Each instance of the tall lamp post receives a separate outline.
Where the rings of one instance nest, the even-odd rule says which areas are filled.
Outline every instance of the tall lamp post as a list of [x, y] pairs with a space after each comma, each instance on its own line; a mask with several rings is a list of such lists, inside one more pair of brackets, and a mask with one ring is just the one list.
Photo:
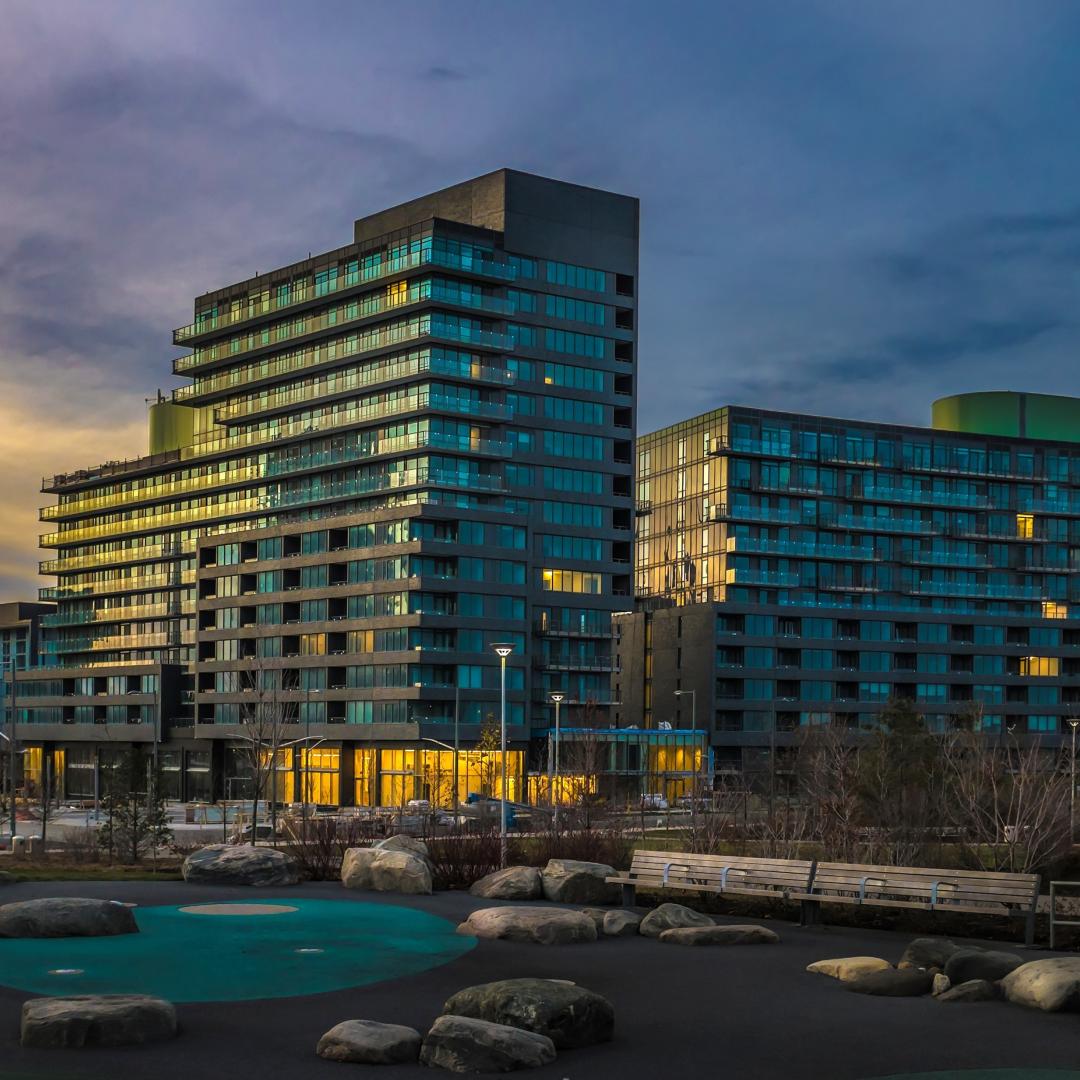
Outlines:
[[500, 819], [500, 867], [505, 868], [507, 864], [507, 762], [506, 753], [507, 749], [506, 722], [506, 662], [514, 647], [514, 643], [493, 643], [491, 647], [500, 658], [501, 766]]
[[16, 801], [16, 661], [13, 655], [11, 662], [10, 676], [11, 680], [10, 699], [10, 711], [8, 715], [8, 729], [5, 737], [8, 743], [9, 761], [8, 779], [9, 783], [11, 846], [14, 851], [17, 828]]
[[1075, 841], [1075, 812], [1076, 790], [1076, 744], [1077, 728], [1080, 723], [1080, 719], [1072, 718], [1068, 720], [1071, 730], [1070, 790], [1070, 845]]
[[[675, 698], [681, 698], [685, 696], [689, 696], [691, 700], [692, 715], [691, 720], [691, 729], [696, 732], [696, 690], [683, 690], [679, 689], [674, 691]], [[695, 786], [698, 781], [698, 777], [695, 777]], [[692, 791], [691, 798], [696, 800]]]
[[549, 776], [549, 790], [552, 795], [554, 809], [553, 818], [554, 830], [558, 831], [558, 820], [559, 806], [558, 791], [560, 771], [560, 705], [566, 696], [561, 692], [553, 692], [549, 696], [555, 708], [554, 768], [554, 786]]

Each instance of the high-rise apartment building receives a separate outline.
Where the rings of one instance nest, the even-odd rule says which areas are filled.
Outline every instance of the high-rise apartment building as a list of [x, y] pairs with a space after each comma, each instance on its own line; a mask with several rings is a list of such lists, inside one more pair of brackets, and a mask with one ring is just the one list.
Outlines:
[[802, 727], [831, 717], [858, 728], [872, 727], [889, 698], [909, 699], [935, 730], [945, 729], [959, 712], [973, 717], [984, 730], [1057, 742], [1080, 706], [1080, 400], [1033, 394], [986, 393], [947, 398], [935, 403], [933, 428], [915, 428], [728, 406], [638, 438], [636, 582], [640, 610], [617, 618], [617, 670], [612, 680], [619, 724], [649, 726], [664, 720], [710, 727], [719, 767], [752, 767], [755, 757]]
[[[358, 220], [350, 245], [200, 296], [191, 323], [173, 332], [174, 344], [191, 349], [172, 364], [187, 383], [150, 408], [150, 455], [54, 477], [44, 488], [59, 498], [41, 513], [55, 528], [40, 541], [57, 552], [41, 569], [57, 576], [44, 650], [53, 666], [20, 683], [21, 737], [54, 746], [131, 736], [131, 724], [151, 725], [177, 780], [177, 794], [221, 792], [229, 767], [219, 743], [243, 718], [253, 673], [346, 760], [355, 741], [377, 750], [444, 734], [457, 715], [469, 743], [498, 709], [500, 673], [492, 643], [513, 643], [507, 674], [509, 717], [519, 749], [549, 721], [551, 691], [562, 691], [568, 704], [606, 706], [609, 691], [611, 612], [630, 605], [636, 360], [637, 200], [506, 169]], [[182, 702], [167, 688], [186, 680], [194, 696]]]

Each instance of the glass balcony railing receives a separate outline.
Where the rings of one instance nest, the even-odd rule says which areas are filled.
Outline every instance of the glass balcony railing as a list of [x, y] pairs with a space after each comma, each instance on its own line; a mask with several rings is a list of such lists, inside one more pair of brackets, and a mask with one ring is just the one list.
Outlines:
[[971, 598], [1030, 600], [1040, 600], [1044, 598], [1044, 591], [1036, 586], [1012, 585], [992, 585], [979, 583], [945, 582], [928, 581], [915, 583], [910, 589], [900, 589], [917, 595], [936, 596], [955, 596]]
[[973, 554], [936, 551], [920, 552], [898, 553], [897, 562], [913, 565], [948, 566], [982, 568], [991, 567], [991, 563], [985, 556]]
[[934, 534], [942, 530], [928, 522], [924, 522], [919, 519], [906, 519], [892, 516], [885, 517], [851, 514], [840, 514], [821, 521], [821, 527], [855, 529], [881, 533], [922, 534]]
[[75, 556], [61, 557], [39, 562], [40, 573], [46, 575], [110, 564], [124, 565], [129, 563], [146, 562], [158, 559], [175, 557], [194, 550], [194, 544], [189, 541], [186, 545], [174, 544], [165, 545], [159, 544], [138, 545], [126, 548]]
[[760, 521], [776, 522], [787, 524], [814, 524], [814, 516], [808, 517], [799, 510], [758, 506], [715, 504], [709, 508], [711, 520]]
[[339, 363], [349, 356], [360, 356], [387, 348], [428, 338], [467, 345], [476, 345], [511, 352], [515, 344], [508, 335], [462, 327], [456, 327], [424, 317], [396, 323], [313, 347], [309, 347], [196, 380], [193, 384], [173, 391], [173, 400], [182, 403], [237, 389], [293, 372], [315, 370], [330, 363]]
[[516, 377], [514, 373], [486, 365], [457, 363], [446, 358], [422, 356], [409, 360], [332, 373], [309, 384], [265, 392], [259, 395], [230, 402], [214, 409], [215, 422], [224, 423], [268, 411], [403, 379], [416, 375], [435, 374], [456, 379], [485, 382], [500, 386], [512, 385]]
[[63, 611], [49, 614], [43, 617], [41, 621], [44, 626], [55, 627], [69, 625], [121, 622], [141, 619], [177, 617], [193, 610], [193, 603], [182, 604], [178, 602], [96, 609], [92, 611]]
[[193, 583], [195, 579], [195, 570], [188, 570], [175, 573], [138, 576], [127, 576], [83, 584], [47, 587], [39, 589], [39, 600], [54, 602], [106, 595], [114, 595], [162, 589], [177, 589]]
[[258, 466], [246, 466], [222, 472], [215, 472], [178, 481], [148, 485], [107, 495], [97, 496], [77, 497], [56, 505], [42, 508], [40, 512], [41, 520], [62, 520], [105, 509], [118, 509], [134, 503], [181, 497], [210, 488], [233, 486], [260, 478]]
[[733, 553], [753, 553], [771, 555], [850, 561], [882, 561], [871, 548], [856, 547], [851, 545], [832, 545], [809, 542], [777, 541], [754, 537], [735, 536], [727, 538], [726, 551]]
[[979, 507], [988, 507], [989, 499], [984, 495], [927, 490], [922, 491], [881, 485], [866, 485], [861, 495], [852, 495], [848, 498], [860, 498], [868, 501], [873, 500], [914, 504], [926, 504], [948, 506]]
[[517, 305], [511, 301], [481, 294], [472, 295], [426, 282], [426, 287], [410, 289], [407, 295], [394, 297], [381, 293], [356, 305], [349, 305], [299, 317], [291, 322], [278, 324], [210, 345], [197, 347], [192, 354], [173, 359], [173, 373], [181, 374], [218, 361], [241, 357], [260, 350], [282, 345], [319, 332], [344, 329], [380, 316], [406, 312], [409, 308], [426, 303], [439, 303], [507, 317], [516, 313]]
[[730, 567], [726, 569], [725, 579], [727, 584], [754, 585], [788, 587], [797, 587], [801, 584], [799, 574], [776, 571], [736, 568]]
[[356, 271], [340, 274], [332, 280], [311, 283], [301, 287], [294, 285], [282, 296], [273, 296], [268, 288], [258, 301], [251, 302], [235, 310], [200, 319], [173, 331], [173, 343], [182, 346], [197, 337], [259, 318], [372, 282], [378, 281], [426, 264], [504, 281], [517, 280], [517, 268], [509, 264], [471, 257], [462, 257], [428, 249], [367, 266], [359, 266]]

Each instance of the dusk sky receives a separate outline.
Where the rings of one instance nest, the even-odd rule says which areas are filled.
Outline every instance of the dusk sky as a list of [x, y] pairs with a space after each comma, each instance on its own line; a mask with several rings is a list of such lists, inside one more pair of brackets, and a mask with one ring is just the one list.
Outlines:
[[144, 398], [172, 387], [170, 329], [190, 321], [194, 295], [351, 241], [353, 218], [504, 165], [641, 197], [640, 425], [642, 432], [728, 402], [910, 423], [927, 423], [932, 398], [959, 391], [997, 388], [1080, 394], [1080, 111], [1080, 4], [1045, 0], [790, 0], [679, 2], [318, 2], [119, 3], [6, 0], [0, 54], [0, 600], [36, 596], [42, 476], [146, 450]]

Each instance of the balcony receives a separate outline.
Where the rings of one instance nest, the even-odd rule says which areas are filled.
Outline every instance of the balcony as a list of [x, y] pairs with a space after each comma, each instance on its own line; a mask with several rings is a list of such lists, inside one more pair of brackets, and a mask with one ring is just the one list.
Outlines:
[[726, 569], [725, 582], [730, 585], [754, 585], [774, 587], [796, 588], [800, 586], [800, 578], [798, 574], [778, 571], [747, 569], [730, 567]]
[[221, 361], [230, 361], [314, 336], [323, 332], [341, 330], [364, 324], [378, 317], [401, 313], [424, 304], [442, 304], [503, 316], [516, 314], [517, 305], [507, 300], [488, 296], [466, 297], [449, 289], [434, 286], [403, 299], [389, 299], [382, 292], [357, 308], [351, 316], [345, 307], [330, 309], [318, 314], [300, 316], [291, 324], [283, 322], [251, 332], [246, 335], [195, 349], [194, 353], [173, 359], [173, 372], [179, 375]]
[[753, 537], [736, 536], [727, 538], [726, 549], [728, 553], [747, 553], [802, 558], [810, 558], [847, 561], [878, 562], [883, 561], [869, 548], [857, 547], [850, 545], [832, 545], [807, 542], [777, 541]]
[[857, 514], [840, 514], [823, 519], [820, 524], [822, 528], [836, 528], [868, 531], [878, 533], [895, 533], [913, 535], [934, 535], [943, 531], [938, 527], [918, 519], [909, 519], [897, 517], [881, 517]]
[[785, 509], [769, 507], [719, 504], [709, 506], [709, 518], [713, 521], [760, 521], [793, 524], [814, 525], [814, 518], [805, 516], [801, 510]]
[[309, 372], [331, 365], [341, 366], [347, 358], [372, 354], [401, 345], [430, 339], [509, 352], [514, 350], [514, 342], [505, 334], [450, 326], [428, 316], [421, 316], [329, 342], [316, 348], [311, 346], [278, 356], [268, 361], [256, 362], [197, 380], [192, 384], [173, 391], [173, 400], [182, 403], [200, 400], [216, 395], [221, 395], [299, 371]]
[[933, 490], [923, 491], [880, 485], [866, 485], [861, 494], [851, 493], [846, 498], [870, 501], [893, 502], [907, 504], [927, 504], [937, 506], [952, 506], [968, 508], [987, 508], [990, 504], [989, 499], [984, 495], [938, 491]]
[[428, 249], [367, 266], [362, 266], [352, 273], [339, 274], [335, 279], [319, 283], [312, 281], [301, 287], [292, 286], [283, 297], [272, 296], [268, 286], [258, 301], [249, 303], [234, 311], [222, 312], [173, 330], [173, 345], [184, 346], [197, 338], [264, 317], [273, 313], [297, 308], [301, 305], [385, 279], [424, 265], [435, 266], [501, 281], [515, 281], [518, 275], [517, 269], [509, 264], [474, 258], [466, 258]]
[[327, 397], [335, 397], [353, 391], [423, 375], [434, 374], [457, 380], [487, 383], [497, 386], [509, 386], [515, 382], [516, 375], [504, 369], [478, 364], [463, 365], [440, 357], [420, 357], [414, 360], [374, 365], [341, 373], [332, 373], [309, 385], [267, 392], [233, 401], [214, 410], [215, 422], [223, 424]]
[[981, 583], [919, 582], [908, 588], [901, 587], [899, 591], [914, 595], [935, 596], [955, 596], [968, 598], [1014, 600], [1045, 600], [1043, 590], [1035, 586], [1009, 585], [992, 585]]

